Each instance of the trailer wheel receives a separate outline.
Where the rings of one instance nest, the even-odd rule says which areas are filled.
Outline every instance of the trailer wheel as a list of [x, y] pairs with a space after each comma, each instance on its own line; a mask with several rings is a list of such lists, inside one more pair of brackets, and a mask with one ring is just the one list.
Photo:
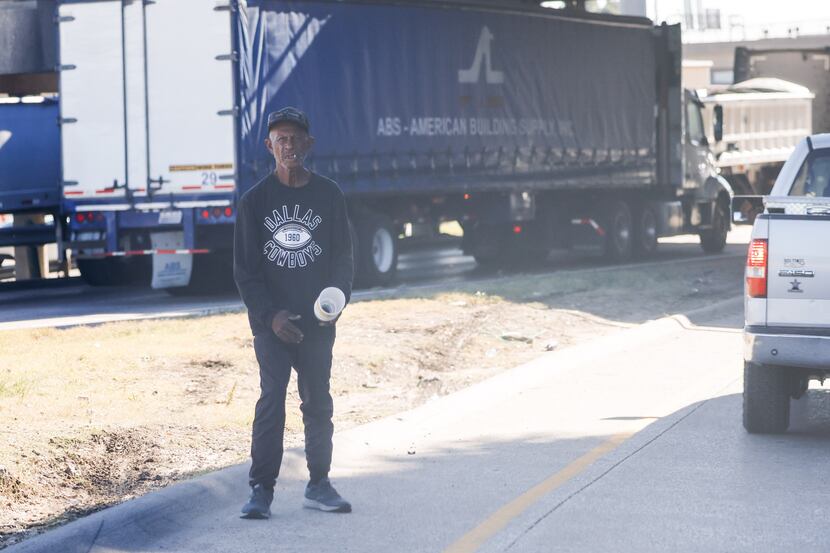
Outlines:
[[84, 281], [91, 286], [110, 286], [145, 285], [149, 282], [149, 270], [143, 256], [130, 259], [117, 259], [113, 258], [95, 259], [77, 259], [76, 263]]
[[786, 431], [789, 425], [790, 397], [792, 387], [789, 381], [791, 375], [781, 368], [753, 363], [745, 362], [744, 373], [743, 408], [743, 424], [748, 433], [782, 433]]
[[92, 286], [108, 286], [117, 285], [118, 283], [114, 276], [114, 267], [110, 259], [77, 259], [76, 261], [81, 274], [82, 279], [88, 284]]
[[648, 205], [641, 205], [637, 211], [635, 216], [634, 233], [634, 245], [633, 243], [634, 254], [638, 257], [648, 257], [652, 255], [656, 252], [658, 245], [658, 224], [657, 216], [653, 208]]
[[495, 225], [489, 225], [478, 223], [473, 224], [467, 223], [463, 227], [462, 249], [465, 255], [472, 255], [478, 266], [489, 269], [494, 269], [503, 264], [502, 252], [504, 248], [502, 247], [503, 237]]
[[391, 219], [383, 215], [367, 214], [358, 219], [355, 228], [357, 241], [354, 245], [356, 272], [356, 280], [359, 285], [365, 287], [389, 285], [397, 272], [398, 247], [397, 238]]
[[718, 201], [713, 212], [712, 219], [712, 229], [703, 230], [699, 233], [701, 248], [707, 253], [718, 253], [724, 250], [729, 228], [729, 208], [725, 202]]
[[503, 256], [491, 254], [492, 253], [477, 253], [473, 255], [477, 265], [485, 269], [497, 269], [502, 268], [505, 264]]
[[627, 204], [622, 201], [613, 201], [606, 207], [604, 220], [606, 236], [605, 237], [605, 254], [606, 258], [614, 262], [621, 262], [630, 259], [633, 250], [632, 229], [632, 221], [631, 212]]
[[167, 293], [173, 296], [189, 296], [211, 294], [220, 294], [230, 292], [236, 288], [233, 278], [233, 258], [231, 252], [219, 253], [198, 254], [194, 255], [190, 281], [188, 285], [180, 287], [164, 288]]
[[465, 254], [472, 255], [479, 266], [487, 270], [504, 269], [524, 269], [544, 264], [550, 252], [550, 247], [539, 233], [537, 229], [525, 223], [522, 234], [516, 234], [506, 225], [479, 225], [464, 228], [464, 235], [463, 248]]

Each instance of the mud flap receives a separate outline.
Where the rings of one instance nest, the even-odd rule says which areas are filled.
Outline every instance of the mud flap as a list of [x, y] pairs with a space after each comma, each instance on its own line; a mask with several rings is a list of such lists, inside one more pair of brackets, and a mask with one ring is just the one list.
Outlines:
[[[153, 254], [152, 289], [158, 289], [187, 286], [190, 281], [193, 262], [193, 254]], [[177, 250], [184, 249], [184, 233], [180, 231], [152, 233], [151, 239], [153, 250]]]

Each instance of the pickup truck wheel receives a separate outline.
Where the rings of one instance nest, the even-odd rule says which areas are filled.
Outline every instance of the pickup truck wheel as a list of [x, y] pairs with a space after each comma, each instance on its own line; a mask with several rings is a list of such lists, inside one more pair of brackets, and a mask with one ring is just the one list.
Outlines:
[[744, 373], [743, 412], [743, 424], [748, 433], [782, 433], [786, 431], [789, 425], [790, 397], [791, 388], [790, 381], [790, 375], [783, 369], [777, 367], [745, 362]]
[[657, 216], [653, 208], [647, 205], [641, 205], [635, 215], [633, 251], [636, 256], [641, 258], [651, 256], [656, 252], [658, 245], [658, 229]]
[[699, 236], [702, 249], [707, 253], [719, 253], [724, 249], [729, 228], [729, 207], [724, 203], [719, 201], [716, 205], [712, 217], [712, 228], [700, 232]]
[[605, 255], [608, 260], [615, 262], [620, 262], [627, 261], [631, 257], [633, 249], [632, 230], [632, 221], [631, 212], [627, 204], [622, 201], [614, 201], [605, 208], [605, 216], [603, 220], [605, 227]]
[[390, 219], [383, 215], [368, 214], [357, 220], [355, 227], [356, 242], [354, 246], [356, 273], [356, 280], [359, 285], [364, 287], [388, 285], [394, 278], [397, 268], [398, 250], [397, 235]]

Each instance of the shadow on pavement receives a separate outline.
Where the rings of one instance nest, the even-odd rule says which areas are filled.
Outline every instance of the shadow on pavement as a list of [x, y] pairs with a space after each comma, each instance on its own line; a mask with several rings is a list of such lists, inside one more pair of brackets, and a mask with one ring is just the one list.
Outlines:
[[[228, 551], [441, 551], [507, 503], [559, 471], [618, 431], [623, 422], [650, 418], [638, 413], [624, 412], [609, 418], [609, 435], [554, 438], [530, 435], [517, 440], [487, 439], [455, 442], [450, 446], [424, 448], [409, 456], [404, 449], [389, 455], [347, 438], [339, 467], [335, 453], [334, 483], [356, 507], [351, 515], [333, 515], [300, 508], [305, 474], [300, 452], [290, 453], [278, 486], [271, 521], [240, 521], [237, 511], [246, 498], [246, 465], [239, 465], [177, 485], [96, 514], [9, 549], [10, 553], [50, 551], [82, 552], [93, 551], [131, 552], [146, 551], [209, 552]], [[793, 406], [793, 425], [790, 433], [774, 436], [748, 435], [740, 425], [741, 395], [725, 395], [688, 406], [653, 423], [533, 504], [489, 543], [492, 550], [539, 551], [683, 551], [811, 549], [816, 534], [803, 531], [825, 521], [823, 487], [815, 484], [828, 470], [827, 448], [830, 443], [830, 391], [812, 390]], [[363, 456], [349, 455], [355, 447], [364, 451]]]
[[[793, 423], [789, 433], [778, 435], [750, 435], [741, 427], [741, 394], [728, 394], [686, 407], [646, 428], [619, 449], [625, 459], [599, 481], [566, 500], [545, 498], [538, 521], [501, 538], [485, 551], [549, 551], [566, 552], [615, 551], [659, 552], [666, 551], [727, 551], [736, 552], [777, 551], [826, 551], [826, 537], [821, 529], [826, 518], [826, 491], [820, 481], [830, 466], [826, 453], [830, 442], [830, 394], [824, 390], [812, 390], [801, 400], [793, 403]], [[613, 464], [615, 454], [610, 454], [607, 460]]]

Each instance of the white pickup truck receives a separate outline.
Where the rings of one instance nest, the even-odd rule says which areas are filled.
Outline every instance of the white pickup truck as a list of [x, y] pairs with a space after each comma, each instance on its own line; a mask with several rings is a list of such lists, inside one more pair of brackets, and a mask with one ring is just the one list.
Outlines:
[[778, 433], [786, 431], [789, 425], [790, 398], [800, 398], [806, 391], [810, 380], [817, 379], [822, 381], [830, 375], [830, 134], [820, 134], [802, 139], [783, 166], [769, 196], [763, 197], [763, 209], [751, 198], [738, 196], [733, 203], [733, 218], [736, 223], [749, 222], [754, 208], [756, 214], [746, 265], [745, 300], [743, 424], [747, 431], [753, 433]]

